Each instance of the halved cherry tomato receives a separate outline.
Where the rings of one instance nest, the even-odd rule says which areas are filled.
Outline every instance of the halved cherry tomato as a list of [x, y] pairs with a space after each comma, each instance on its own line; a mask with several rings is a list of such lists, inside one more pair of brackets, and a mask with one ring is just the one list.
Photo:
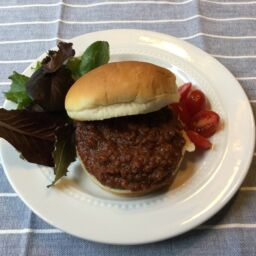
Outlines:
[[190, 117], [189, 113], [186, 108], [186, 107], [179, 103], [173, 103], [171, 104], [170, 105], [171, 109], [177, 114], [180, 120], [183, 124], [185, 128], [189, 128], [188, 127], [190, 123]]
[[193, 115], [197, 113], [205, 108], [206, 101], [205, 96], [203, 92], [197, 89], [192, 91], [191, 92], [187, 97], [185, 101], [185, 103], [189, 112]]
[[186, 83], [184, 84], [178, 88], [178, 91], [180, 95], [180, 102], [183, 102], [185, 99], [186, 101], [186, 99], [190, 92], [192, 87], [192, 83]]
[[197, 148], [204, 149], [210, 149], [212, 147], [212, 143], [206, 138], [205, 138], [199, 134], [193, 131], [189, 130], [190, 131], [186, 131], [187, 134], [190, 140], [194, 143]]
[[220, 118], [218, 114], [212, 111], [205, 110], [198, 113], [194, 116], [192, 117], [190, 125], [190, 129], [194, 131], [207, 138], [211, 136], [215, 133], [217, 129], [219, 124]]

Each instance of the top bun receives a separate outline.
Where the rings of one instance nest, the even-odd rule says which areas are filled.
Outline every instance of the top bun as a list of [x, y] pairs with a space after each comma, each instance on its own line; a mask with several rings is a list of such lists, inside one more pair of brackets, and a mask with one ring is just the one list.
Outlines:
[[103, 65], [89, 72], [76, 81], [67, 93], [65, 101], [65, 107], [68, 114], [72, 119], [83, 121], [90, 120], [100, 120], [123, 116], [143, 114], [156, 111], [169, 104], [178, 101], [179, 97], [177, 91], [176, 78], [173, 73], [166, 69], [149, 63], [134, 61], [124, 61], [122, 62], [116, 62]]

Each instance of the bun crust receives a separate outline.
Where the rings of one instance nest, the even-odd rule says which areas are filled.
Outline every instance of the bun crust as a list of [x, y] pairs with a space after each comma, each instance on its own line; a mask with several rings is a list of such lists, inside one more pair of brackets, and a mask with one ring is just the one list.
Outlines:
[[90, 120], [101, 120], [115, 117], [140, 114], [156, 111], [172, 102], [178, 101], [179, 97], [177, 92], [176, 79], [175, 75], [167, 69], [149, 63], [134, 61], [125, 61], [106, 64], [90, 71], [79, 79], [75, 83], [70, 89], [66, 96], [65, 107], [68, 114], [72, 119], [83, 121]]

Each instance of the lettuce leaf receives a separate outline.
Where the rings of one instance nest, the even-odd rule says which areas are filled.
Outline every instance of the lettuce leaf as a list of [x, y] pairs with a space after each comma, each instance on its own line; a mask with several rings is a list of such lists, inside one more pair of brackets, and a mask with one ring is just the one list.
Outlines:
[[75, 160], [76, 155], [74, 133], [74, 127], [66, 115], [64, 104], [66, 94], [74, 82], [76, 80], [89, 71], [101, 65], [108, 63], [109, 59], [109, 46], [108, 42], [98, 41], [90, 45], [80, 58], [72, 57], [76, 54], [72, 47], [72, 43], [59, 42], [58, 47], [58, 51], [49, 51], [47, 56], [33, 68], [34, 72], [30, 78], [15, 72], [9, 77], [12, 81], [11, 87], [9, 91], [5, 93], [6, 98], [16, 103], [19, 110], [10, 110], [0, 109], [0, 137], [5, 139], [10, 143], [21, 153], [21, 157], [30, 162], [54, 167], [55, 180], [48, 187], [52, 186], [67, 173], [69, 164]]
[[61, 111], [65, 110], [64, 105], [65, 97], [67, 92], [71, 86], [75, 81], [72, 79], [70, 70], [63, 65], [63, 64], [68, 58], [73, 56], [75, 52], [72, 48], [72, 43], [68, 43], [60, 42], [58, 45], [59, 51], [49, 51], [47, 56], [43, 59], [41, 67], [35, 71], [28, 81], [27, 84], [27, 92], [33, 103], [40, 105], [45, 111]]
[[66, 94], [74, 82], [71, 76], [71, 72], [64, 66], [62, 65], [56, 72], [52, 73], [48, 73], [44, 70], [44, 66], [40, 68], [32, 75], [27, 84], [27, 92], [30, 97], [33, 101], [33, 103], [40, 105], [45, 111], [65, 111], [64, 103]]
[[36, 66], [31, 67], [31, 70], [35, 71], [34, 72], [38, 70], [42, 65], [43, 64], [39, 61], [37, 61], [35, 65]]
[[52, 186], [60, 179], [67, 174], [68, 170], [68, 166], [69, 166], [71, 162], [75, 161], [76, 157], [75, 139], [74, 136], [74, 128], [72, 124], [67, 124], [61, 127], [60, 127], [55, 130], [55, 146], [53, 154], [54, 162], [54, 170], [55, 178], [53, 182], [49, 185], [46, 187], [50, 187]]
[[54, 166], [54, 162], [53, 160], [52, 153], [54, 149], [55, 139], [55, 129], [64, 125], [67, 121], [67, 117], [65, 113], [57, 115], [45, 112], [31, 112], [24, 110], [10, 110], [0, 109], [0, 137], [6, 140], [10, 143], [21, 153], [21, 157], [25, 159], [30, 162], [48, 166]]
[[68, 60], [67, 64], [67, 68], [69, 68], [72, 74], [72, 78], [75, 80], [79, 79], [81, 76], [85, 74], [91, 70], [104, 64], [108, 63], [109, 59], [110, 59], [109, 46], [108, 42], [104, 41], [97, 41], [93, 43], [85, 50], [85, 51], [81, 57], [73, 57]]
[[102, 65], [108, 63], [109, 59], [109, 46], [108, 42], [102, 41], [96, 41], [87, 48], [81, 57], [81, 61], [79, 69], [80, 70], [80, 74], [82, 75], [97, 67]]
[[57, 46], [59, 48], [58, 51], [54, 51], [52, 50], [48, 51], [48, 55], [42, 60], [42, 65], [46, 73], [52, 73], [58, 70], [68, 58], [74, 56], [75, 54], [75, 52], [73, 48], [72, 47], [73, 44], [71, 43], [62, 42], [60, 41]]
[[72, 77], [74, 80], [78, 80], [81, 76], [80, 72], [80, 68], [78, 67], [80, 67], [81, 59], [76, 57], [71, 57], [68, 61], [66, 65], [67, 68], [71, 71]]
[[12, 82], [10, 86], [10, 90], [9, 91], [4, 93], [6, 98], [7, 99], [16, 103], [17, 103], [17, 108], [20, 109], [21, 109], [30, 104], [32, 100], [31, 100], [27, 94], [26, 89], [26, 84], [29, 79], [27, 76], [20, 74], [14, 71], [12, 75], [8, 78], [13, 81]]

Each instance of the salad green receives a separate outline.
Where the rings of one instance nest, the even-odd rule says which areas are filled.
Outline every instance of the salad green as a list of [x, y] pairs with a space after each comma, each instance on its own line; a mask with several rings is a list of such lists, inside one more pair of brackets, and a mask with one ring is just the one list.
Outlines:
[[10, 143], [21, 153], [21, 157], [30, 162], [54, 167], [55, 180], [48, 187], [52, 186], [60, 179], [67, 174], [70, 163], [74, 161], [76, 156], [74, 131], [76, 126], [68, 117], [66, 113], [64, 104], [66, 94], [74, 82], [84, 74], [95, 68], [109, 62], [109, 46], [108, 42], [98, 41], [90, 45], [85, 51], [81, 57], [74, 57], [75, 53], [71, 43], [59, 42], [57, 51], [50, 50], [45, 58], [40, 62], [38, 62], [31, 77], [26, 76], [15, 72], [9, 77], [12, 81], [9, 91], [5, 92], [5, 98], [17, 104], [17, 110], [12, 110], [0, 109], [0, 137], [5, 139]]

